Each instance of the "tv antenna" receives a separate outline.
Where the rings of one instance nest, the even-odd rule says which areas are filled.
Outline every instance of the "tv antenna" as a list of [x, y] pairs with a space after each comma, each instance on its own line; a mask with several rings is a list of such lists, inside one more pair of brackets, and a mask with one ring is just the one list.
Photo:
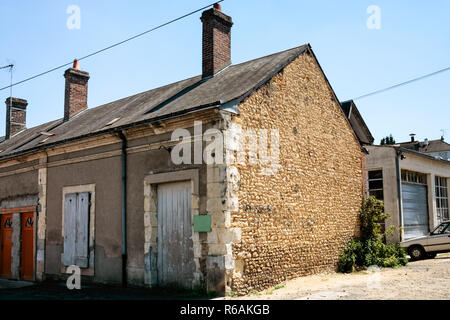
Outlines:
[[5, 66], [1, 67], [0, 66], [0, 70], [4, 69], [8, 69], [9, 67], [10, 77], [10, 81], [11, 85], [10, 90], [10, 95], [9, 104], [10, 104], [9, 108], [9, 112], [10, 114], [8, 115], [9, 119], [11, 118], [12, 106], [12, 91], [13, 75], [13, 71], [14, 65], [15, 64], [11, 63]]
[[[12, 85], [13, 77], [13, 72], [14, 64], [10, 63], [11, 64], [1, 67], [0, 68], [1, 69], [8, 69], [9, 67], [9, 71], [11, 75], [10, 78], [11, 83]], [[11, 88], [10, 92], [10, 96], [12, 99], [12, 86]]]
[[441, 139], [444, 140], [446, 134], [448, 130], [449, 129], [442, 129], [440, 130], [442, 134], [441, 137]]

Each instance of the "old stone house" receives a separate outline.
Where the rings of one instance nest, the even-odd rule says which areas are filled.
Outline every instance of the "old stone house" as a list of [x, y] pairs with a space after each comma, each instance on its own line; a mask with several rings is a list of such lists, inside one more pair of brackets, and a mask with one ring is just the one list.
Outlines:
[[[88, 73], [79, 69], [78, 63], [65, 72], [64, 118], [26, 129], [27, 101], [14, 98], [7, 101], [7, 134], [0, 146], [1, 277], [41, 281], [45, 279], [65, 279], [68, 265], [80, 266], [84, 281], [151, 287], [172, 284], [190, 288], [206, 283], [208, 289], [224, 294], [234, 291], [240, 294], [263, 289], [294, 277], [335, 269], [338, 258], [347, 241], [358, 232], [358, 210], [364, 195], [363, 178], [364, 154], [357, 138], [310, 46], [306, 45], [236, 65], [231, 64], [231, 19], [217, 6], [203, 13], [203, 71], [201, 75], [93, 108], [87, 109]], [[221, 136], [226, 143], [208, 153], [210, 144], [221, 141]], [[183, 139], [172, 139], [177, 129]]]

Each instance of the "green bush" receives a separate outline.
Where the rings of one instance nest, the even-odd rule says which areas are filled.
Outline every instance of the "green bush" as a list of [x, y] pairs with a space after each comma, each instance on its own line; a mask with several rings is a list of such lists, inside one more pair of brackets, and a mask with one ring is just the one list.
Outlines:
[[347, 246], [341, 256], [338, 265], [338, 271], [344, 273], [349, 273], [353, 271], [353, 268], [356, 262], [356, 260], [358, 248], [361, 244], [362, 243], [352, 240]]
[[386, 238], [389, 233], [393, 231], [393, 227], [390, 227], [386, 232], [382, 232], [381, 223], [390, 216], [384, 212], [384, 206], [383, 202], [378, 200], [373, 197], [366, 199], [361, 208], [359, 216], [361, 223], [361, 238], [351, 240], [342, 253], [338, 265], [338, 271], [344, 273], [349, 273], [358, 267], [366, 267], [374, 265], [381, 267], [394, 267], [406, 265], [408, 261], [404, 250], [397, 244], [386, 244]]

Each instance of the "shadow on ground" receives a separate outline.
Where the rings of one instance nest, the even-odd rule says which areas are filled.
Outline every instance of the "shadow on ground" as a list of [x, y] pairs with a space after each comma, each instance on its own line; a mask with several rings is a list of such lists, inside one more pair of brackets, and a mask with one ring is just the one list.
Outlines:
[[0, 283], [0, 300], [182, 300], [187, 299], [191, 300], [195, 299], [202, 300], [212, 298], [200, 290], [187, 291], [171, 288], [156, 288], [152, 289], [138, 288], [125, 288], [113, 286], [99, 285], [87, 285], [78, 290], [68, 290], [65, 283], [47, 282], [37, 284], [23, 283], [12, 281], [4, 281]]

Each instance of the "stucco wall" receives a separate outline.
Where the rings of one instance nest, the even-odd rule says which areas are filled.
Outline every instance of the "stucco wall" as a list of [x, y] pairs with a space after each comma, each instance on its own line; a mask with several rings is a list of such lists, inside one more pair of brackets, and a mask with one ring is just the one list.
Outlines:
[[[367, 166], [368, 170], [374, 170], [381, 169], [383, 172], [383, 182], [385, 211], [391, 215], [391, 218], [386, 221], [387, 226], [392, 225], [400, 229], [401, 225], [401, 219], [399, 209], [399, 199], [396, 166], [395, 161], [396, 153], [394, 148], [389, 146], [370, 146], [367, 158]], [[422, 156], [413, 154], [408, 152], [404, 152], [404, 159], [399, 160], [399, 165], [401, 169], [423, 173], [427, 175], [429, 224], [429, 228], [432, 229], [438, 224], [437, 217], [435, 189], [435, 176], [445, 177], [450, 184], [450, 163], [429, 159]], [[393, 236], [389, 238], [392, 242], [397, 242], [401, 240], [400, 232], [396, 230]]]
[[[36, 170], [0, 177], [0, 208], [3, 209], [28, 206], [37, 205], [36, 196], [39, 192], [38, 187], [38, 171]], [[34, 199], [34, 203], [30, 204], [29, 198], [31, 197]]]
[[[368, 146], [369, 153], [366, 157], [367, 161], [367, 171], [376, 170], [382, 170], [383, 176], [383, 189], [385, 212], [389, 214], [390, 218], [386, 220], [386, 227], [393, 226], [398, 227], [400, 226], [399, 199], [396, 162], [395, 163], [396, 154], [395, 149], [391, 147]], [[393, 242], [398, 242], [400, 238], [400, 233], [397, 228], [392, 235], [388, 239]], [[368, 179], [367, 175], [364, 179]]]
[[70, 164], [47, 168], [47, 221], [45, 274], [61, 276], [61, 255], [63, 251], [62, 224], [63, 188], [84, 185], [95, 185], [95, 199], [90, 199], [95, 202], [95, 280], [101, 282], [120, 283], [121, 279], [121, 186], [121, 167], [120, 156], [92, 161]]
[[232, 245], [235, 267], [231, 289], [239, 294], [267, 288], [291, 278], [335, 269], [339, 257], [344, 247], [351, 238], [358, 233], [358, 212], [362, 199], [362, 154], [360, 146], [353, 132], [314, 58], [307, 54], [303, 54], [239, 106], [240, 116], [232, 120], [244, 128], [278, 129], [280, 138], [280, 169], [276, 175], [261, 175], [259, 165], [237, 165], [240, 176], [240, 187], [238, 192], [239, 210], [231, 214], [231, 226], [242, 230], [241, 241]]
[[[62, 224], [62, 189], [66, 187], [95, 184], [95, 275], [93, 280], [97, 282], [118, 283], [122, 282], [122, 241], [121, 198], [122, 194], [121, 183], [121, 143], [103, 147], [50, 157], [48, 162], [47, 193], [46, 274], [57, 278], [61, 278], [61, 254], [63, 250], [63, 240], [61, 236]], [[129, 285], [140, 286], [145, 286], [144, 253], [145, 236], [144, 229], [144, 179], [150, 173], [161, 173], [197, 168], [200, 174], [199, 189], [200, 194], [199, 209], [200, 214], [206, 214], [206, 165], [176, 165], [172, 162], [169, 151], [159, 145], [171, 140], [172, 129], [166, 132], [158, 133], [130, 139], [127, 144], [127, 276]], [[96, 159], [89, 161], [77, 162], [79, 157], [99, 157], [112, 152], [113, 156], [103, 159]], [[186, 121], [186, 129], [192, 132], [194, 121]], [[204, 123], [205, 129], [210, 126]]]

